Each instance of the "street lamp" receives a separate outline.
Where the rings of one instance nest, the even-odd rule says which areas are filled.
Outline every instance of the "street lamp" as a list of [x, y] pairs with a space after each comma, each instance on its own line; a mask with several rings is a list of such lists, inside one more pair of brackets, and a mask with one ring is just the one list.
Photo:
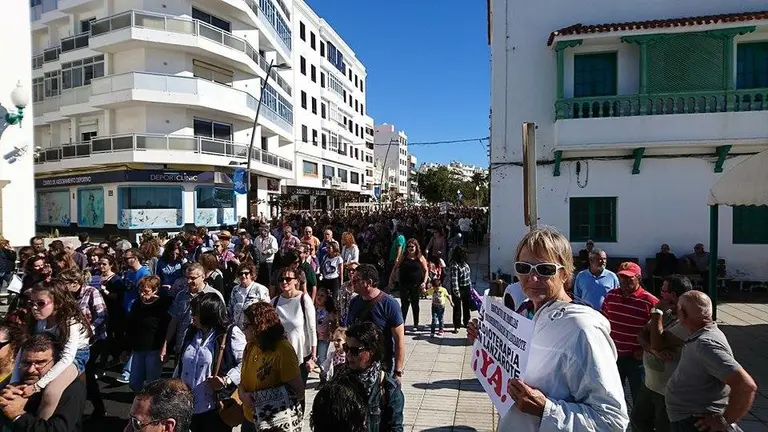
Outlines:
[[478, 185], [476, 185], [475, 190], [476, 190], [476, 194], [477, 206], [479, 209], [480, 205], [480, 186]]
[[[266, 86], [273, 68], [280, 70], [290, 69], [286, 63], [274, 64], [274, 60], [271, 60], [266, 71], [266, 76], [262, 83], [260, 91], [260, 95], [257, 106], [252, 128], [251, 139], [248, 147], [247, 158], [247, 202], [247, 218], [249, 222], [251, 220], [252, 212], [250, 200], [251, 186], [251, 175], [252, 151], [255, 141], [255, 134], [258, 122], [260, 111], [264, 97]], [[256, 197], [258, 200], [258, 193]]]

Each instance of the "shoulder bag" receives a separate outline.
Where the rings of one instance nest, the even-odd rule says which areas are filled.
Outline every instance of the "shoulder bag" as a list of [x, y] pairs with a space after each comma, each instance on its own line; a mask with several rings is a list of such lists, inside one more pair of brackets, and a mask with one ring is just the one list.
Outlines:
[[[245, 420], [242, 404], [237, 389], [229, 396], [225, 396], [226, 388], [217, 393], [219, 407], [218, 412], [219, 416], [224, 423], [231, 427], [234, 427], [243, 423]], [[219, 376], [221, 366], [223, 358], [232, 329], [231, 325], [223, 337], [222, 343], [220, 344], [213, 376]]]

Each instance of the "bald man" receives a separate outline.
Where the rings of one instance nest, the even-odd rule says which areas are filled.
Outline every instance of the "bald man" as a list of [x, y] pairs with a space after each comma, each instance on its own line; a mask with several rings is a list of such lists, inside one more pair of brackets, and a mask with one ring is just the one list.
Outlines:
[[751, 408], [757, 388], [753, 379], [735, 359], [726, 337], [712, 319], [712, 302], [704, 292], [692, 290], [680, 296], [677, 307], [677, 316], [680, 323], [691, 335], [684, 343], [679, 364], [666, 386], [666, 405], [672, 432], [696, 432], [700, 430], [721, 431], [729, 430], [729, 426], [739, 421]]

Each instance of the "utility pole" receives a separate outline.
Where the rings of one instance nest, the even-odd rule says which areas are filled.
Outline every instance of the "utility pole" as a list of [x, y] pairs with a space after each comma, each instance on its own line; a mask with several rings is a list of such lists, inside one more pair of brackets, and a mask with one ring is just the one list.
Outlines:
[[525, 224], [532, 230], [536, 229], [538, 221], [537, 206], [537, 193], [536, 152], [535, 133], [536, 125], [532, 122], [524, 122], [522, 126], [522, 142], [523, 164], [523, 182], [524, 214]]

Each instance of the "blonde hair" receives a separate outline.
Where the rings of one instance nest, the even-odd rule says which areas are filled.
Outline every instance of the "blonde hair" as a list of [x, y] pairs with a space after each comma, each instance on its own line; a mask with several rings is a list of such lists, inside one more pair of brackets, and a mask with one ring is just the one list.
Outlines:
[[565, 274], [565, 288], [569, 289], [574, 273], [573, 252], [569, 241], [565, 236], [552, 227], [544, 226], [531, 231], [524, 236], [519, 243], [515, 252], [514, 261], [519, 261], [521, 253], [525, 248], [535, 256], [544, 260], [562, 265], [562, 270]]
[[341, 341], [346, 341], [346, 328], [344, 327], [338, 327], [333, 331], [332, 336], [332, 342], [335, 341], [337, 335], [343, 340]]

